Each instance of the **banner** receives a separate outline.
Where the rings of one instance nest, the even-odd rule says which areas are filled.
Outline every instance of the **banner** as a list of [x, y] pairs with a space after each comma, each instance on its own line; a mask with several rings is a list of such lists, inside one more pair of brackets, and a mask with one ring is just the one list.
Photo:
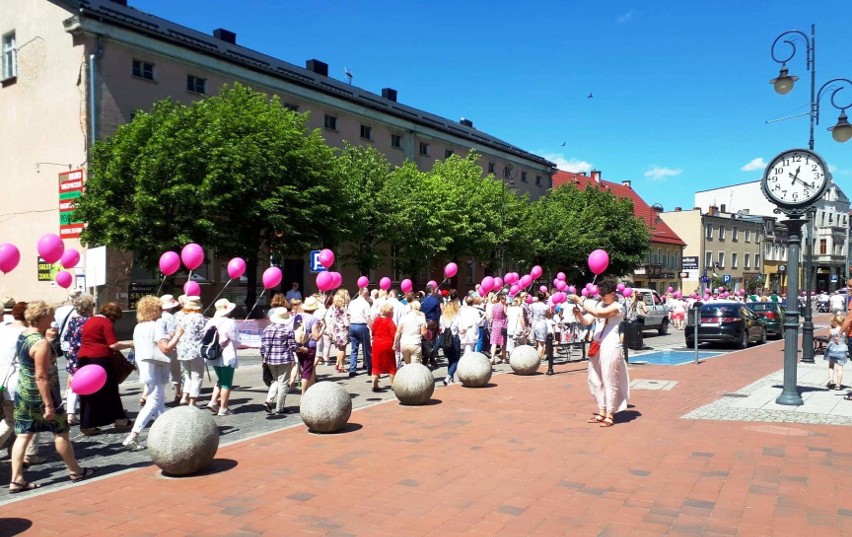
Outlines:
[[74, 218], [73, 205], [82, 194], [84, 185], [84, 173], [82, 169], [59, 173], [59, 236], [64, 239], [79, 237], [84, 227], [84, 223]]

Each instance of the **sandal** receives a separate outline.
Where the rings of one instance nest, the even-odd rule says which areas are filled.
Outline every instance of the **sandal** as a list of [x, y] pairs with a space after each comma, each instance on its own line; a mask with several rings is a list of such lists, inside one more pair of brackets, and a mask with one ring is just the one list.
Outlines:
[[600, 427], [604, 427], [606, 428], [610, 427], [614, 425], [614, 421], [613, 418], [609, 417], [605, 417], [602, 421], [600, 425]]
[[12, 494], [29, 491], [37, 489], [41, 487], [39, 484], [26, 482], [13, 482], [15, 481], [9, 483], [9, 493]]
[[93, 436], [101, 434], [101, 433], [100, 429], [96, 428], [82, 429], [81, 427], [80, 431], [83, 436]]
[[70, 478], [72, 482], [78, 482], [89, 478], [95, 475], [98, 469], [95, 468], [82, 468], [82, 473], [71, 473]]
[[588, 423], [593, 424], [599, 424], [605, 421], [605, 417], [602, 415], [595, 413], [592, 418], [589, 419]]
[[848, 401], [852, 401], [852, 392], [848, 393], [844, 396], [844, 399]]

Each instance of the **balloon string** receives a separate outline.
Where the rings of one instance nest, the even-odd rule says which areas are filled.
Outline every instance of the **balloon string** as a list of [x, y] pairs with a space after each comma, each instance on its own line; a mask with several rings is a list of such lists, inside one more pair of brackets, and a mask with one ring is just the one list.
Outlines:
[[245, 319], [245, 320], [249, 320], [250, 317], [261, 298], [263, 297], [266, 290], [266, 288], [264, 288], [260, 295], [257, 298], [252, 307], [248, 313]]
[[168, 276], [164, 274], [162, 281], [156, 294], [159, 295], [162, 290], [164, 284], [167, 277]]
[[207, 311], [220, 297], [224, 291], [231, 282], [234, 279], [229, 279], [216, 296], [208, 305], [203, 311], [202, 314], [203, 316]]

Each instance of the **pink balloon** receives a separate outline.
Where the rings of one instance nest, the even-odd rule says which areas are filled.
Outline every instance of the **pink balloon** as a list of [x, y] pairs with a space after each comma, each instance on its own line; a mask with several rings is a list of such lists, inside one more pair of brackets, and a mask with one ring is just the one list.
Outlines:
[[322, 292], [329, 290], [334, 281], [334, 277], [330, 272], [326, 271], [322, 271], [317, 275], [316, 280], [316, 285], [318, 289]]
[[227, 269], [230, 278], [234, 279], [239, 278], [245, 273], [246, 267], [246, 261], [239, 257], [235, 257], [228, 262]]
[[590, 289], [589, 290], [590, 295], [594, 296], [599, 295], [599, 289], [597, 285], [592, 285]]
[[581, 294], [583, 297], [587, 297], [589, 294], [589, 290], [585, 288], [581, 290]]
[[584, 288], [588, 290], [589, 288], [590, 290], [593, 284], [590, 282], [589, 282], [585, 284]]
[[503, 279], [498, 276], [499, 277], [494, 277], [494, 284], [493, 288], [495, 289], [499, 289], [503, 287], [504, 283]]
[[162, 273], [167, 276], [173, 274], [179, 270], [180, 266], [180, 257], [176, 252], [168, 251], [162, 254], [159, 260], [159, 267]]
[[413, 285], [411, 280], [409, 279], [405, 279], [400, 282], [400, 288], [403, 293], [408, 293], [412, 291], [413, 289]]
[[434, 280], [429, 280], [431, 281], [427, 282], [427, 286], [429, 286], [433, 288], [433, 289], [437, 289], [438, 287], [438, 283]]
[[80, 255], [78, 251], [74, 249], [66, 249], [62, 255], [60, 259], [60, 264], [65, 268], [73, 268], [77, 265], [80, 260]]
[[188, 296], [201, 296], [201, 291], [200, 287], [198, 283], [190, 280], [185, 283], [183, 287], [183, 293]]
[[335, 255], [333, 251], [329, 249], [324, 249], [320, 251], [318, 257], [318, 261], [326, 268], [330, 268], [334, 264], [335, 260]]
[[521, 288], [525, 288], [529, 287], [532, 283], [532, 277], [529, 275], [525, 275], [520, 278], [520, 286]]
[[489, 292], [487, 291], [485, 291], [483, 287], [480, 286], [480, 289], [478, 290], [478, 294], [483, 297]]
[[78, 369], [72, 378], [71, 386], [73, 391], [79, 395], [90, 395], [100, 390], [105, 385], [107, 378], [107, 374], [102, 366], [95, 364], [89, 364]]
[[526, 299], [526, 303], [529, 304], [531, 304], [533, 301], [533, 297], [531, 295], [527, 295]]
[[710, 295], [706, 294], [702, 296], [704, 301], [708, 301], [710, 299]]
[[682, 297], [682, 293], [679, 291], [675, 291], [674, 295], [676, 299], [680, 299]]
[[542, 285], [539, 287], [539, 291], [542, 293], [547, 293], [548, 287], [544, 285]]
[[600, 249], [596, 249], [589, 255], [588, 262], [589, 267], [594, 274], [601, 274], [606, 270], [609, 264], [609, 254], [604, 250]]
[[563, 272], [559, 272], [556, 277], [558, 280], [565, 281], [566, 277], [565, 273]]
[[10, 243], [2, 243], [0, 246], [0, 271], [7, 273], [13, 270], [18, 264], [20, 260], [20, 253], [17, 247]]
[[516, 282], [514, 279], [514, 274], [512, 273], [506, 273], [503, 278], [505, 283], [509, 285], [515, 284]]
[[575, 286], [571, 285], [569, 285], [566, 290], [568, 294], [574, 294], [576, 293], [576, 289]]
[[668, 294], [669, 293], [672, 293], [674, 290], [675, 289], [671, 286], [670, 285], [667, 289]]
[[379, 285], [382, 290], [388, 290], [391, 288], [392, 282], [390, 278], [388, 277], [382, 277], [380, 281]]
[[68, 272], [63, 270], [56, 273], [55, 279], [56, 283], [61, 287], [67, 289], [71, 285], [73, 281], [73, 276]]
[[542, 275], [543, 271], [541, 267], [537, 265], [531, 268], [530, 275], [534, 280], [539, 278]]
[[333, 280], [333, 284], [331, 288], [332, 290], [337, 288], [341, 286], [343, 279], [342, 275], [338, 272], [332, 272]]
[[37, 252], [46, 262], [52, 264], [60, 260], [65, 248], [62, 239], [57, 235], [48, 233], [43, 235], [39, 240], [37, 244]]
[[518, 294], [520, 290], [520, 287], [516, 284], [514, 284], [510, 286], [509, 294], [513, 296]]
[[182, 248], [181, 255], [181, 259], [185, 267], [190, 270], [194, 270], [202, 264], [205, 256], [203, 248], [199, 245], [195, 243], [189, 243]]
[[622, 291], [624, 290], [625, 286], [625, 284], [623, 283], [618, 283], [617, 286], [617, 291], [621, 292]]
[[563, 292], [567, 290], [568, 286], [563, 280], [558, 280], [558, 282], [556, 285], [557, 290], [561, 292]]
[[625, 286], [622, 292], [622, 293], [624, 297], [628, 297], [632, 296], [633, 292], [633, 290], [631, 287], [627, 286]]
[[485, 276], [481, 282], [480, 287], [482, 289], [487, 293], [491, 291], [494, 287], [494, 278], [491, 276]]
[[369, 286], [369, 278], [366, 276], [360, 276], [357, 281], [357, 284], [358, 288], [365, 288]]
[[564, 302], [565, 302], [566, 298], [567, 298], [565, 294], [561, 292], [557, 292], [559, 293], [554, 294], [552, 298], [552, 302], [555, 304], [560, 304]]
[[275, 288], [281, 282], [283, 275], [279, 267], [268, 267], [264, 272], [262, 276], [262, 282], [265, 289]]
[[458, 271], [458, 267], [456, 263], [450, 262], [445, 266], [444, 273], [446, 278], [451, 278], [456, 275]]

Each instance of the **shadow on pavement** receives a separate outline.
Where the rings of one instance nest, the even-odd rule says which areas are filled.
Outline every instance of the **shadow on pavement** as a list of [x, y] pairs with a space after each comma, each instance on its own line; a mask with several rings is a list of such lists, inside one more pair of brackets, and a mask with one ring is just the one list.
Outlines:
[[0, 537], [11, 537], [26, 532], [32, 525], [32, 521], [28, 519], [18, 518], [0, 518]]
[[173, 475], [162, 472], [160, 475], [166, 478], [173, 479], [183, 479], [206, 476], [220, 473], [231, 470], [237, 466], [238, 462], [232, 459], [216, 458], [211, 463], [206, 469], [196, 473], [184, 476]]
[[351, 422], [346, 424], [343, 428], [338, 431], [330, 433], [318, 433], [308, 429], [307, 432], [312, 435], [319, 436], [333, 436], [355, 432], [360, 430], [364, 427], [360, 424]]

